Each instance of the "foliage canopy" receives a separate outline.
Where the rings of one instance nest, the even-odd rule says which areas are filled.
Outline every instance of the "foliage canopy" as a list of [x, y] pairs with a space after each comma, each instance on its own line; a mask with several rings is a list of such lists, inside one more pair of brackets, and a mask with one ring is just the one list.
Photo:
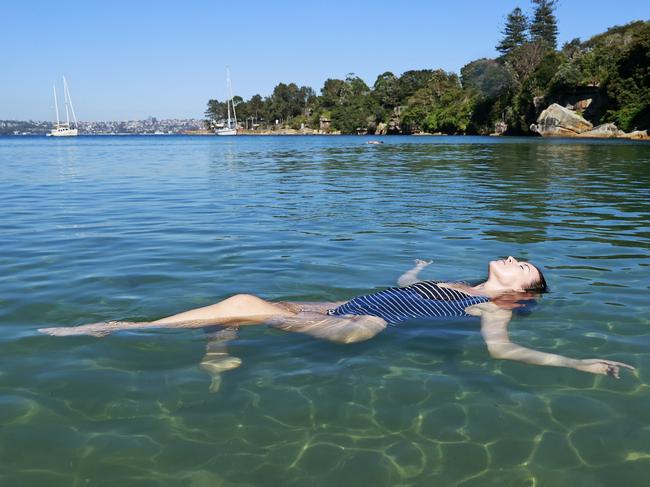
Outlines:
[[[392, 133], [435, 132], [454, 133], [491, 133], [496, 125], [507, 126], [508, 133], [525, 134], [542, 109], [555, 102], [567, 105], [589, 98], [591, 105], [585, 114], [593, 123], [612, 122], [625, 131], [650, 128], [650, 22], [642, 21], [614, 27], [585, 41], [574, 39], [557, 50], [557, 20], [555, 16], [556, 0], [532, 0], [533, 12], [529, 16], [518, 7], [508, 14], [501, 41], [497, 48], [503, 55], [496, 59], [478, 59], [462, 67], [459, 74], [431, 69], [408, 70], [400, 75], [387, 71], [379, 75], [371, 87], [352, 72], [343, 79], [327, 78], [318, 94], [310, 87], [279, 83], [268, 98], [256, 94], [247, 101], [235, 96], [238, 117], [247, 127], [274, 126], [326, 128], [344, 133], [362, 133], [380, 130]], [[227, 103], [210, 99], [205, 114], [210, 124], [225, 118]]]

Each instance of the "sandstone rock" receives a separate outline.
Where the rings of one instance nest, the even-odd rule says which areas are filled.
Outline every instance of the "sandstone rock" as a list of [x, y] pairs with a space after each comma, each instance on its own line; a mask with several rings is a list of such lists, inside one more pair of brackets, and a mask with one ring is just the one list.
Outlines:
[[319, 120], [319, 130], [325, 133], [329, 133], [331, 130], [331, 119], [327, 118], [328, 117], [321, 116]]
[[591, 130], [586, 132], [581, 133], [577, 135], [578, 137], [593, 138], [614, 138], [624, 136], [624, 132], [618, 129], [615, 124], [611, 123], [607, 123], [598, 126]]
[[386, 135], [387, 131], [387, 124], [383, 122], [379, 122], [381, 123], [378, 123], [375, 131], [375, 135]]
[[494, 131], [491, 135], [495, 136], [499, 136], [503, 134], [507, 131], [508, 127], [507, 123], [503, 121], [497, 121], [495, 124]]
[[593, 125], [582, 117], [574, 112], [555, 103], [554, 103], [541, 113], [537, 120], [537, 124], [532, 124], [530, 129], [538, 133], [543, 136], [574, 136], [592, 129]]
[[621, 135], [619, 135], [619, 138], [632, 139], [645, 140], [650, 139], [648, 135], [647, 130], [643, 130], [641, 131], [637, 130], [629, 133], [625, 133]]
[[390, 119], [387, 128], [387, 132], [392, 133], [397, 133], [401, 132], [401, 129], [399, 124], [399, 120], [394, 119]]

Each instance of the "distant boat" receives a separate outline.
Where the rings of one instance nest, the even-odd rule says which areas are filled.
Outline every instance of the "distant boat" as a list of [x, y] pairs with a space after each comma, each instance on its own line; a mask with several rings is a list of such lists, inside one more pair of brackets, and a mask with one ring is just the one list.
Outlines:
[[[233, 136], [237, 135], [237, 120], [235, 107], [233, 99], [232, 84], [231, 84], [229, 68], [226, 68], [226, 83], [230, 98], [227, 101], [227, 124], [223, 127], [217, 128], [215, 131], [216, 135], [221, 136]], [[231, 118], [231, 105], [232, 107], [232, 114], [235, 119]]]
[[[51, 136], [63, 137], [76, 136], [78, 135], [78, 124], [72, 103], [66, 78], [63, 75], [63, 83], [64, 101], [66, 116], [66, 123], [60, 122], [60, 121], [57, 97], [56, 86], [53, 85], [54, 96], [56, 116], [56, 123], [48, 135]], [[70, 111], [72, 114], [74, 125], [70, 124]]]

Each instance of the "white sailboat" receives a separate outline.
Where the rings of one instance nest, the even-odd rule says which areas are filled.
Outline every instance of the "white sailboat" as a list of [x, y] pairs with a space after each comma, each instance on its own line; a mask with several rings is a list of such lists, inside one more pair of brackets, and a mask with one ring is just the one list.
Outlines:
[[[227, 124], [223, 127], [217, 128], [215, 131], [216, 135], [223, 136], [233, 136], [237, 135], [237, 120], [235, 106], [233, 100], [232, 84], [231, 84], [229, 68], [226, 68], [226, 80], [227, 88], [229, 92], [229, 98], [227, 101]], [[231, 105], [232, 107], [232, 113], [234, 120], [231, 117]]]
[[[53, 85], [54, 96], [56, 116], [56, 123], [48, 135], [60, 137], [77, 136], [78, 134], [78, 125], [76, 115], [72, 103], [66, 78], [63, 75], [63, 83], [64, 101], [66, 116], [66, 122], [60, 122], [57, 96], [56, 85]], [[72, 114], [74, 124], [70, 124], [70, 111]]]

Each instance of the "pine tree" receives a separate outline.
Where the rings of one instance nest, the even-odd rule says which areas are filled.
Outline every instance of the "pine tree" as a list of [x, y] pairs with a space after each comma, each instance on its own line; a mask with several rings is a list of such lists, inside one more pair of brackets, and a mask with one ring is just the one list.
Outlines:
[[556, 0], [532, 0], [536, 7], [530, 27], [531, 40], [534, 42], [540, 42], [555, 50], [557, 46], [557, 37], [558, 33], [557, 20], [554, 14], [556, 4]]
[[499, 51], [503, 54], [507, 54], [515, 48], [527, 42], [528, 19], [519, 7], [516, 7], [507, 17], [506, 24], [502, 33], [504, 37], [496, 48]]

